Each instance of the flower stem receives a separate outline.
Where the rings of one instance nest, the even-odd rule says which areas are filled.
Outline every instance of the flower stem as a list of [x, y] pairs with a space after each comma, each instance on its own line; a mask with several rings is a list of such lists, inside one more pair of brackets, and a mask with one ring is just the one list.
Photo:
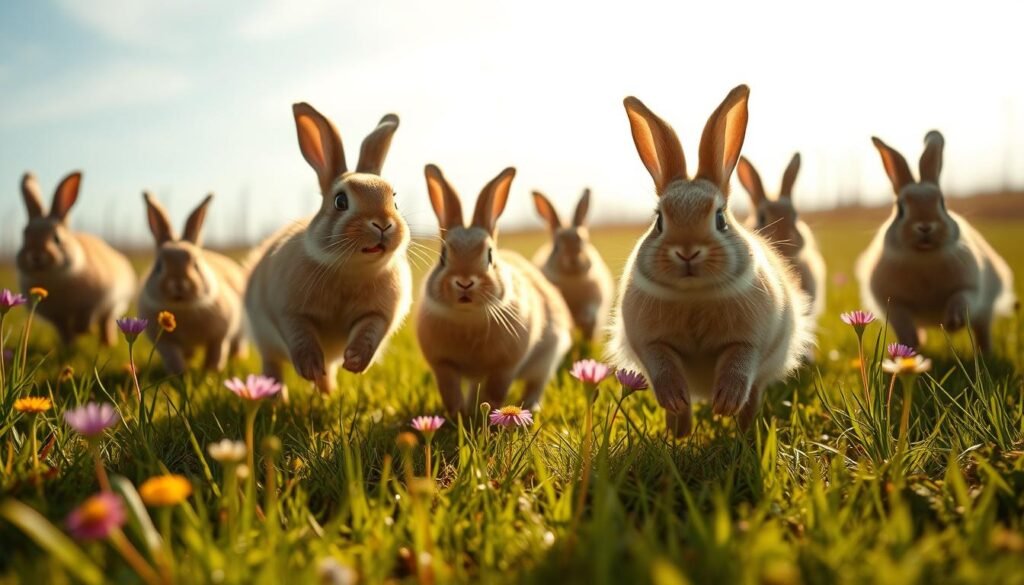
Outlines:
[[125, 560], [139, 576], [144, 581], [150, 585], [159, 585], [163, 582], [155, 571], [145, 560], [120, 529], [115, 529], [110, 535], [110, 540], [113, 545]]
[[912, 392], [915, 380], [913, 376], [907, 376], [902, 379], [904, 393], [901, 417], [899, 430], [897, 452], [903, 452], [907, 449], [910, 413], [912, 398]]
[[863, 345], [863, 337], [861, 333], [858, 337], [858, 344], [859, 366], [866, 404], [866, 408], [870, 409], [870, 392], [866, 370], [865, 361], [865, 357]]
[[425, 465], [427, 478], [433, 480], [432, 467], [432, 456], [431, 445], [432, 441], [429, 438], [425, 443], [425, 451], [426, 463]]
[[580, 486], [570, 532], [573, 537], [577, 534], [586, 500], [589, 485], [591, 469], [592, 436], [593, 428], [593, 402], [588, 396], [585, 423], [585, 433], [583, 438], [582, 453], [582, 465]]
[[98, 483], [102, 492], [112, 492], [111, 487], [107, 473], [104, 466], [98, 444], [94, 440], [89, 440], [89, 450], [93, 458]]
[[27, 359], [27, 352], [28, 340], [32, 325], [34, 316], [38, 302], [34, 302], [29, 312], [23, 332], [20, 354], [20, 366], [19, 377], [24, 378], [25, 370]]
[[248, 464], [251, 476], [254, 477], [256, 472], [255, 463], [254, 428], [256, 415], [259, 408], [259, 402], [253, 402], [247, 406], [246, 419], [246, 440], [248, 451]]
[[0, 313], [0, 389], [6, 390], [6, 366], [4, 358], [4, 326], [3, 328], [5, 314]]
[[[891, 411], [890, 408], [891, 400], [898, 374], [894, 373], [891, 380], [887, 395], [886, 404], [886, 421], [890, 420], [890, 415]], [[886, 424], [888, 425], [888, 421]]]

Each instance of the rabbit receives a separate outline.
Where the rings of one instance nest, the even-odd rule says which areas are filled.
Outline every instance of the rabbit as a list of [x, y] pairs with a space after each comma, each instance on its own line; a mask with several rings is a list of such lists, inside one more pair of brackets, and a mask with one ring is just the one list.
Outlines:
[[63, 344], [69, 345], [80, 335], [87, 333], [93, 324], [98, 324], [101, 343], [111, 347], [117, 339], [116, 319], [128, 309], [137, 287], [137, 276], [128, 258], [96, 236], [71, 230], [68, 225], [68, 213], [78, 199], [82, 174], [76, 171], [66, 176], [57, 187], [49, 213], [44, 212], [39, 186], [35, 177], [30, 172], [23, 175], [21, 189], [28, 216], [28, 222], [24, 230], [24, 243], [17, 255], [17, 265], [20, 287], [27, 293], [31, 288], [40, 287], [48, 291], [48, 296], [38, 307], [37, 312], [56, 327]]
[[754, 211], [752, 217], [755, 221], [750, 227], [770, 241], [791, 264], [799, 276], [801, 288], [809, 298], [810, 316], [816, 320], [824, 310], [826, 278], [826, 265], [812, 232], [807, 224], [799, 218], [792, 197], [792, 189], [799, 171], [801, 162], [800, 153], [795, 153], [785, 171], [778, 197], [774, 199], [768, 198], [758, 172], [744, 156], [739, 158], [737, 173], [741, 183], [750, 196]]
[[994, 316], [1009, 313], [1015, 302], [1012, 272], [1007, 264], [978, 232], [961, 216], [948, 210], [939, 183], [945, 138], [934, 129], [925, 135], [925, 147], [919, 163], [920, 181], [915, 181], [904, 157], [877, 137], [872, 137], [896, 196], [893, 210], [868, 247], [857, 260], [856, 271], [863, 301], [868, 308], [885, 315], [900, 343], [913, 347], [919, 346], [919, 328], [941, 324], [949, 333], [970, 325], [981, 351], [988, 353], [992, 348], [991, 325]]
[[[151, 193], [145, 192], [144, 196], [149, 226], [156, 243], [156, 258], [145, 278], [138, 302], [139, 315], [149, 320], [147, 333], [154, 341], [168, 371], [176, 375], [184, 373], [189, 360], [197, 349], [205, 349], [204, 368], [213, 371], [222, 371], [229, 357], [239, 357], [244, 351], [242, 296], [245, 283], [245, 274], [240, 264], [228, 257], [202, 248], [202, 228], [213, 194], [207, 195], [188, 217], [181, 239], [175, 235], [166, 211]], [[176, 325], [174, 331], [161, 333], [157, 319], [160, 312], [166, 310], [175, 315]]]
[[586, 222], [591, 192], [586, 188], [576, 207], [572, 225], [564, 225], [550, 201], [538, 190], [532, 193], [537, 211], [548, 223], [551, 234], [551, 241], [540, 248], [532, 259], [547, 278], [559, 289], [569, 308], [576, 326], [582, 334], [584, 340], [591, 343], [603, 331], [614, 294], [614, 284], [612, 275], [596, 248], [591, 244]]
[[789, 264], [766, 240], [742, 227], [728, 208], [730, 178], [746, 135], [748, 87], [741, 85], [733, 89], [710, 117], [701, 137], [697, 173], [692, 179], [688, 176], [682, 148], [673, 129], [633, 96], [623, 100], [638, 154], [653, 179], [659, 199], [654, 220], [629, 257], [620, 283], [610, 356], [620, 367], [637, 367], [647, 376], [659, 404], [666, 409], [667, 428], [678, 436], [688, 435], [692, 427], [692, 400], [710, 400], [715, 414], [737, 415], [741, 428], [748, 429], [759, 409], [765, 386], [788, 375], [797, 367], [811, 339], [806, 296]]
[[323, 202], [314, 217], [283, 228], [258, 247], [250, 258], [251, 274], [244, 294], [253, 341], [262, 355], [264, 374], [281, 381], [283, 361], [290, 360], [299, 376], [312, 381], [321, 392], [330, 392], [335, 387], [338, 361], [347, 370], [358, 374], [367, 370], [408, 314], [412, 298], [412, 277], [407, 255], [410, 238], [408, 225], [398, 211], [393, 187], [379, 176], [400, 118], [387, 113], [363, 142], [355, 171], [347, 167], [341, 139], [333, 123], [305, 102], [293, 105], [300, 151], [318, 176]]
[[497, 221], [505, 208], [515, 169], [507, 168], [485, 186], [478, 198], [472, 222], [468, 227], [464, 223], [459, 197], [436, 166], [427, 164], [425, 172], [429, 196], [440, 225], [442, 242], [439, 260], [424, 283], [417, 321], [417, 334], [422, 353], [433, 371], [445, 407], [451, 415], [471, 415], [462, 390], [462, 380], [480, 384], [480, 394], [473, 399], [483, 399], [496, 408], [504, 404], [511, 384], [518, 379], [524, 380], [523, 407], [536, 408], [547, 383], [571, 346], [572, 317], [560, 293], [532, 263], [514, 252], [497, 249]]

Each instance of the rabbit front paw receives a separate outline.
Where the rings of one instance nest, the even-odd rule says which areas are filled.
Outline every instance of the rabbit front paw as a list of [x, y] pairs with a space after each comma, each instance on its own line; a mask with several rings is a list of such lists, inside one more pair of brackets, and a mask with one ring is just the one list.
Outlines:
[[965, 298], [961, 295], [957, 295], [951, 299], [947, 305], [943, 322], [943, 326], [947, 331], [952, 332], [959, 330], [967, 324], [967, 303]]

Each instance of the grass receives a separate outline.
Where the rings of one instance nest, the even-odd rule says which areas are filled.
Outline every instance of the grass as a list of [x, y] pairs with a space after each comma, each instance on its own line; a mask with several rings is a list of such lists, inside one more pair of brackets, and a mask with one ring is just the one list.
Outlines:
[[[135, 348], [150, 424], [139, 426], [125, 348], [99, 349], [93, 339], [82, 339], [71, 351], [58, 349], [48, 325], [36, 326], [30, 347], [29, 376], [3, 390], [0, 426], [3, 503], [0, 512], [0, 582], [139, 582], [139, 577], [108, 542], [75, 544], [59, 537], [64, 516], [98, 488], [87, 446], [60, 421], [59, 412], [91, 399], [118, 403], [124, 420], [102, 443], [102, 454], [117, 489], [132, 503], [133, 485], [168, 471], [188, 476], [195, 491], [186, 504], [149, 513], [136, 501], [125, 533], [147, 562], [159, 567], [165, 558], [181, 583], [351, 582], [438, 583], [805, 583], [1024, 583], [1024, 418], [1022, 325], [1016, 317], [997, 324], [995, 356], [976, 361], [965, 333], [950, 339], [934, 329], [924, 349], [935, 365], [912, 389], [907, 444], [900, 446], [897, 427], [904, 396], [898, 384], [889, 418], [883, 404], [891, 379], [878, 369], [884, 323], [866, 333], [871, 399], [865, 400], [858, 370], [849, 363], [857, 354], [856, 338], [837, 313], [859, 307], [851, 266], [872, 233], [872, 225], [846, 222], [815, 226], [831, 271], [827, 311], [820, 324], [818, 360], [795, 377], [770, 389], [756, 429], [747, 435], [699, 407], [695, 435], [682, 441], [663, 433], [663, 415], [648, 391], [629, 396], [610, 426], [619, 390], [605, 381], [594, 408], [593, 470], [580, 522], [575, 529], [586, 401], [582, 387], [563, 368], [549, 387], [535, 426], [511, 433], [477, 424], [443, 426], [433, 441], [433, 479], [424, 479], [424, 449], [395, 442], [414, 415], [442, 412], [440, 398], [407, 324], [382, 361], [364, 376], [342, 375], [338, 393], [320, 397], [305, 383], [290, 377], [291, 402], [265, 404], [256, 417], [257, 471], [235, 486], [205, 451], [210, 442], [244, 437], [245, 407], [214, 377], [196, 373], [171, 380], [150, 360], [144, 340]], [[32, 481], [29, 420], [11, 410], [17, 396], [50, 395], [56, 406], [39, 420], [39, 438], [49, 472], [42, 483]], [[978, 226], [1020, 275], [1024, 275], [1020, 222], [989, 222]], [[639, 230], [597, 230], [595, 238], [614, 270], [623, 263]], [[540, 243], [540, 234], [503, 236], [502, 244], [529, 253]], [[258, 371], [257, 358], [231, 365], [228, 376]], [[20, 310], [6, 323], [9, 347], [20, 329]], [[15, 284], [8, 270], [0, 273], [0, 287]], [[32, 516], [14, 500], [40, 512]], [[272, 435], [280, 444], [261, 444]]]

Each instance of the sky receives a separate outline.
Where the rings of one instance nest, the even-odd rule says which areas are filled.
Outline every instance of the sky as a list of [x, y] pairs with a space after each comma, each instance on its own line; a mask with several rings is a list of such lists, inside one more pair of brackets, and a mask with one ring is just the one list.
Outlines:
[[[950, 196], [1024, 185], [1024, 78], [1020, 68], [1019, 15], [1009, 3], [897, 2], [588, 2], [447, 0], [350, 2], [262, 0], [44, 0], [0, 3], [0, 187], [0, 253], [16, 248], [26, 216], [17, 187], [23, 171], [35, 171], [47, 199], [65, 173], [81, 168], [85, 175], [71, 225], [126, 245], [150, 243], [141, 190], [154, 190], [179, 224], [208, 191], [217, 195], [208, 217], [208, 242], [253, 241], [286, 222], [313, 213], [319, 205], [316, 177], [298, 151], [290, 105], [305, 100], [335, 121], [354, 167], [360, 141], [387, 111], [402, 117], [382, 174], [395, 186], [403, 212], [415, 232], [435, 232], [422, 166], [437, 163], [463, 198], [472, 201], [485, 183], [507, 165], [518, 169], [503, 227], [541, 227], [528, 192], [536, 188], [549, 195], [566, 217], [585, 185], [593, 189], [592, 215], [595, 222], [647, 221], [655, 204], [652, 184], [632, 144], [621, 99], [634, 94], [674, 126], [694, 169], [699, 136], [707, 117], [732, 87], [743, 82], [751, 87], [749, 128], [743, 151], [773, 191], [792, 153], [800, 150], [804, 165], [794, 191], [798, 207], [815, 210], [842, 203], [887, 201], [893, 196], [869, 136], [878, 135], [905, 154], [915, 168], [925, 132], [938, 127], [947, 139], [942, 185]], [[733, 203], [743, 209], [747, 196], [734, 178]]]

